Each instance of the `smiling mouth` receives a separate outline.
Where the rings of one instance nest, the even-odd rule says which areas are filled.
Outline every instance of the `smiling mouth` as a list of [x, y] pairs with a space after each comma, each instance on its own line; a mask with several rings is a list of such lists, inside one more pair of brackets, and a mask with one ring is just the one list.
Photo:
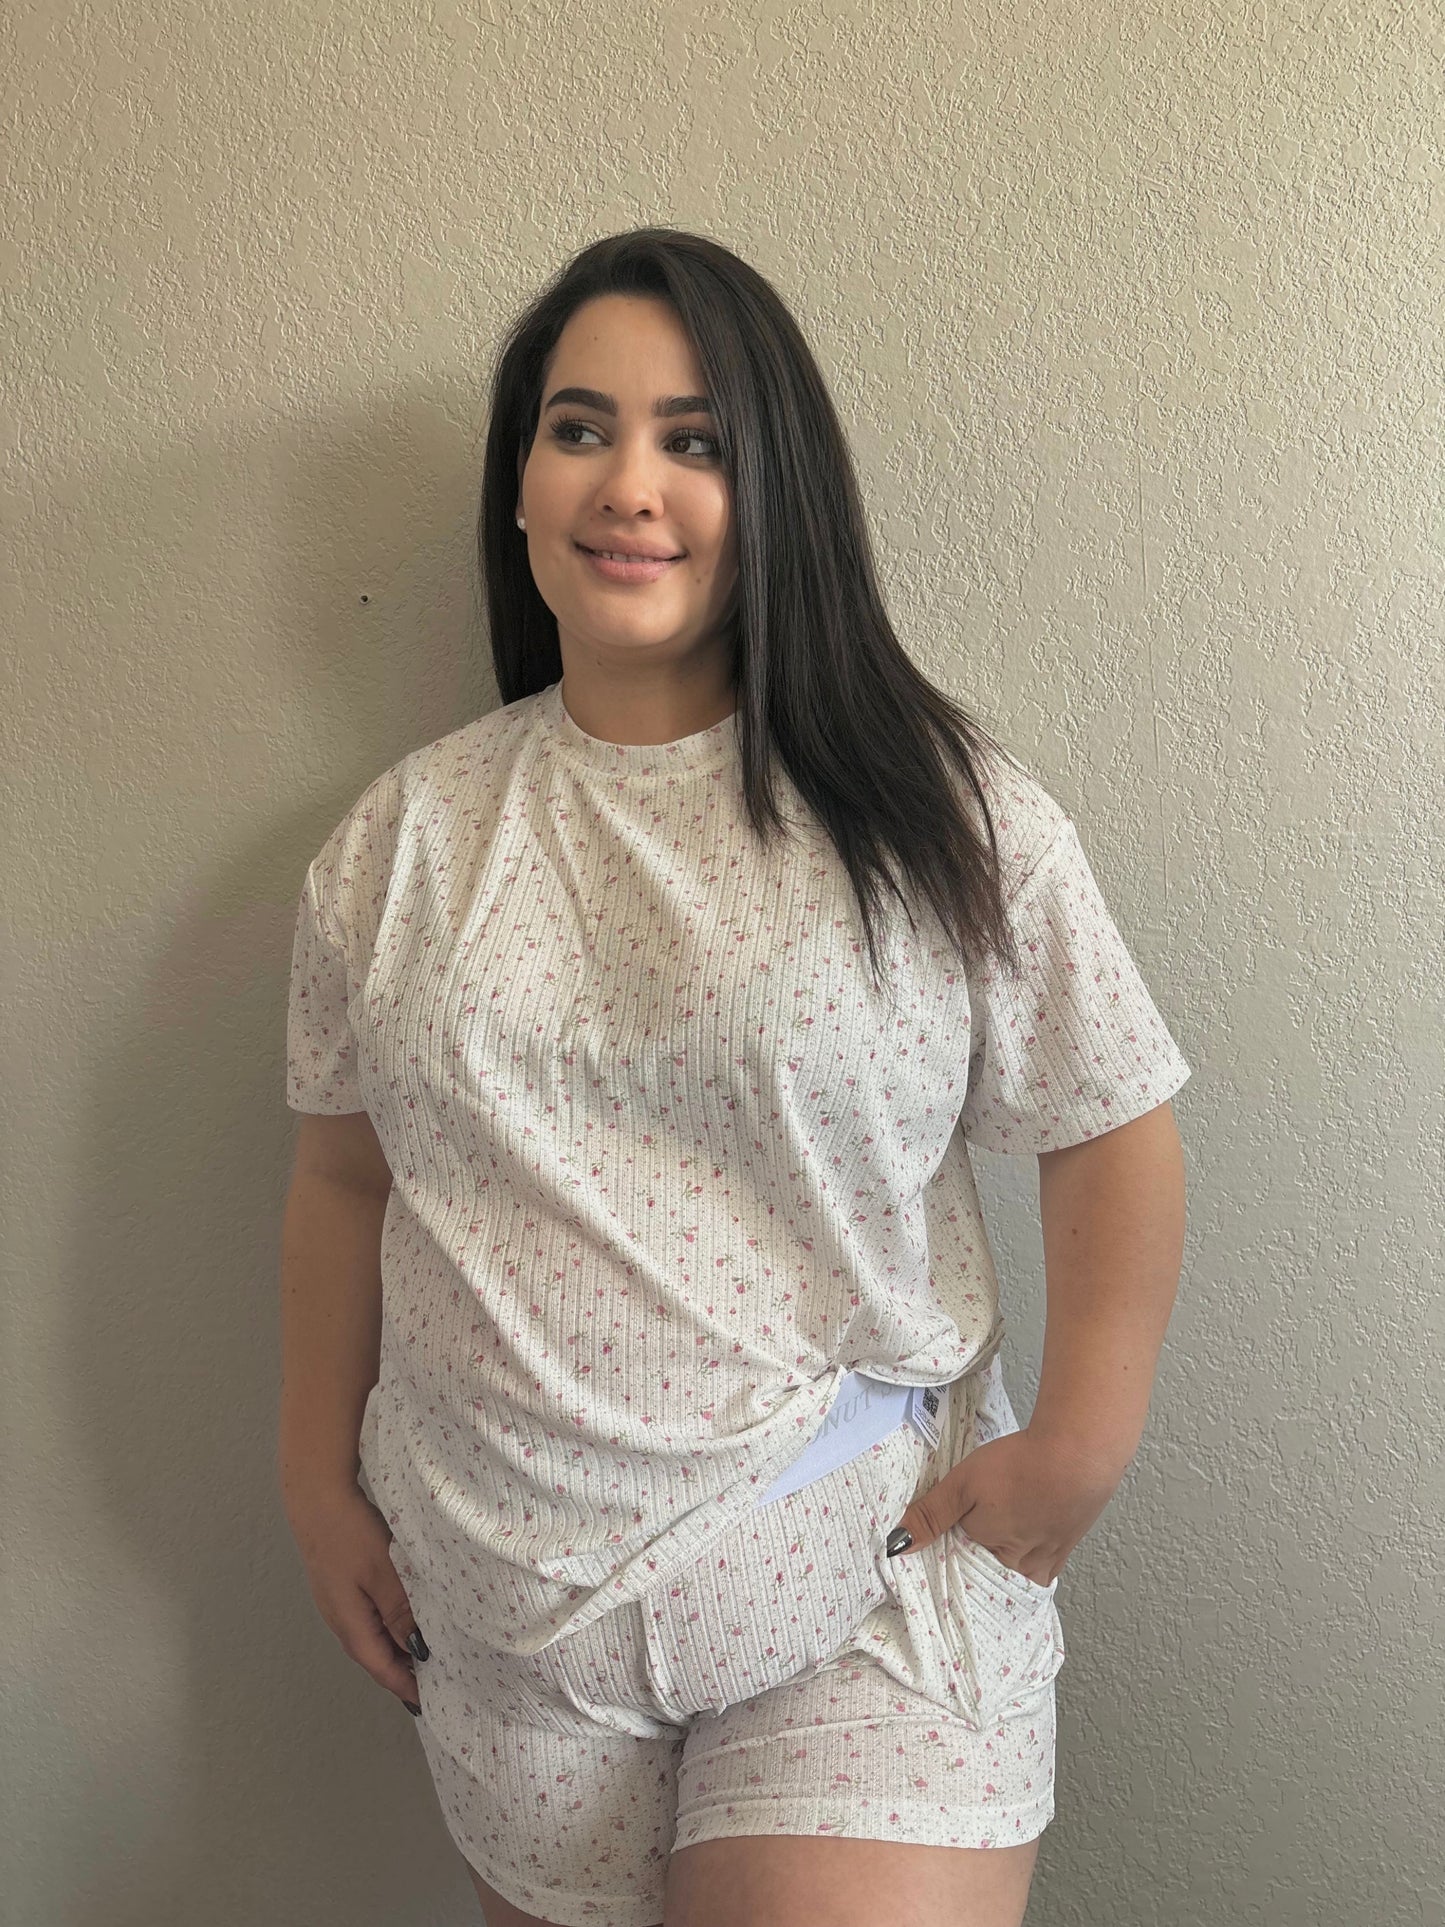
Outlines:
[[590, 548], [578, 542], [576, 545], [582, 552], [608, 559], [624, 562], [660, 562], [682, 559], [681, 554], [669, 556], [652, 556], [631, 554], [623, 552], [602, 551]]

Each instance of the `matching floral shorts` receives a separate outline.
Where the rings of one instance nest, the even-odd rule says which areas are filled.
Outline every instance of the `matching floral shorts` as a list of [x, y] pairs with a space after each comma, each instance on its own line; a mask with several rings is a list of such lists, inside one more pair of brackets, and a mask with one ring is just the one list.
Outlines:
[[415, 1669], [422, 1718], [415, 1723], [453, 1843], [483, 1879], [519, 1908], [565, 1927], [652, 1927], [661, 1920], [669, 1854], [702, 1840], [757, 1834], [819, 1834], [971, 1848], [1013, 1845], [1037, 1837], [1054, 1816], [1055, 1678], [1066, 1656], [1054, 1592], [1013, 1571], [955, 1526], [931, 1545], [890, 1560], [883, 1543], [909, 1502], [977, 1443], [1018, 1428], [996, 1357], [980, 1376], [976, 1400], [953, 1395], [936, 1449], [906, 1425], [798, 1491], [761, 1507], [717, 1538], [697, 1566], [651, 1597], [624, 1605], [530, 1657], [472, 1645], [412, 1590], [416, 1576], [395, 1540], [392, 1552], [431, 1652]]

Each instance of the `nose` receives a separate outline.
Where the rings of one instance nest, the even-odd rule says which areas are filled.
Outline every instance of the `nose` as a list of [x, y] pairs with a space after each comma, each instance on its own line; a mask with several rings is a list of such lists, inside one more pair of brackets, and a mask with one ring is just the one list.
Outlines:
[[615, 444], [598, 485], [595, 499], [598, 509], [618, 518], [629, 518], [645, 512], [658, 516], [662, 508], [662, 462], [656, 451], [638, 443], [620, 440]]

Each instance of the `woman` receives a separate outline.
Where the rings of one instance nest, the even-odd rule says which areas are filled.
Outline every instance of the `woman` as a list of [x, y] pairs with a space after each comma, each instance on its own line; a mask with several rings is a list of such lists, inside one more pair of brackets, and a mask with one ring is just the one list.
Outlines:
[[[479, 534], [501, 708], [404, 757], [367, 787], [309, 866], [298, 914], [288, 1035], [290, 1105], [303, 1115], [283, 1237], [282, 1492], [318, 1607], [352, 1658], [412, 1710], [448, 1825], [492, 1927], [784, 1927], [809, 1918], [873, 1925], [907, 1893], [909, 1919], [1003, 1927], [1022, 1918], [1040, 1834], [1052, 1816], [1058, 1571], [1108, 1501], [1137, 1446], [1183, 1249], [1183, 1169], [1169, 1099], [1189, 1075], [1101, 899], [1070, 818], [1040, 785], [911, 665], [885, 616], [847, 447], [812, 355], [772, 287], [726, 249], [677, 230], [645, 229], [584, 249], [513, 326], [496, 371]], [[1020, 1430], [1000, 1378], [998, 1290], [967, 1145], [1038, 1155], [1049, 1312], [1038, 1403]]]

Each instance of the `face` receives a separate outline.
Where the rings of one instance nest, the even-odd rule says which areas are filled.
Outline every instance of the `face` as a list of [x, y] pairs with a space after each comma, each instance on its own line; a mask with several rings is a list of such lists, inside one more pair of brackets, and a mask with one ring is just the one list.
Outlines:
[[[569, 318], [545, 375], [533, 446], [520, 470], [518, 510], [525, 516], [529, 560], [539, 592], [557, 618], [564, 661], [575, 651], [604, 666], [675, 662], [726, 647], [738, 567], [730, 485], [713, 434], [715, 423], [704, 407], [658, 416], [653, 404], [704, 396], [704, 383], [690, 342], [671, 307], [656, 299], [611, 295], [588, 302]], [[632, 546], [676, 558], [648, 577], [600, 571], [578, 545], [597, 550]], [[591, 397], [558, 397], [558, 390], [593, 390]]]

